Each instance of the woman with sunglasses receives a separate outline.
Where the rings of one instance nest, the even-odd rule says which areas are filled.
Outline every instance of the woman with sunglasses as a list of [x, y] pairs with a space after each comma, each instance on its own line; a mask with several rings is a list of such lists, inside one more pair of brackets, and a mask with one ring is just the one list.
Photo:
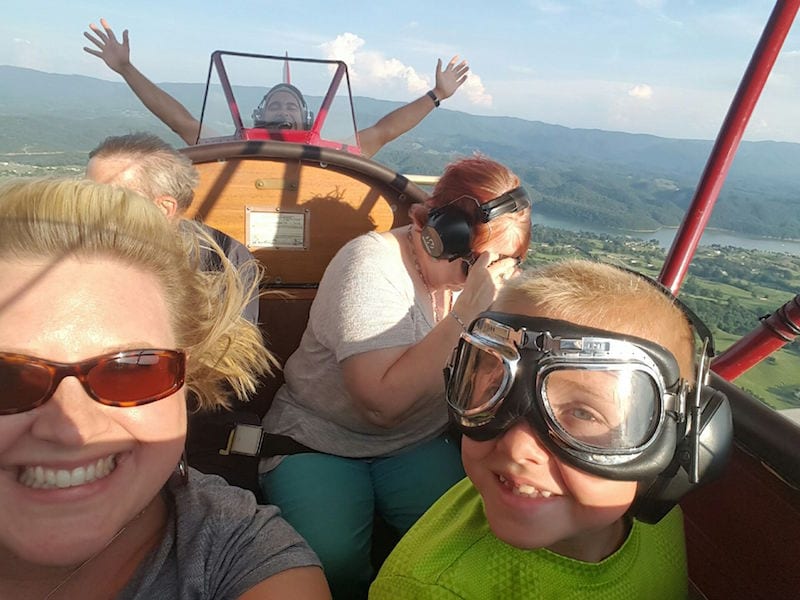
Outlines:
[[241, 397], [253, 389], [258, 375], [269, 370], [272, 359], [262, 345], [258, 329], [239, 316], [248, 294], [227, 259], [221, 272], [203, 273], [192, 262], [191, 238], [180, 238], [152, 203], [128, 191], [85, 181], [17, 180], [0, 186], [0, 504], [0, 598], [44, 599], [329, 598], [329, 593], [315, 554], [272, 507], [258, 507], [252, 494], [186, 468], [182, 456], [186, 431], [186, 392], [193, 389], [206, 410], [225, 404], [222, 388], [229, 385]]
[[306, 447], [291, 455], [279, 450], [261, 462], [261, 485], [266, 498], [280, 507], [284, 517], [305, 537], [321, 559], [334, 597], [350, 600], [366, 597], [373, 571], [370, 553], [375, 513], [398, 534], [404, 533], [446, 489], [463, 477], [457, 446], [446, 433], [447, 413], [442, 391], [442, 369], [465, 324], [490, 304], [503, 280], [513, 275], [527, 251], [530, 238], [530, 202], [516, 175], [503, 165], [483, 156], [472, 156], [449, 164], [428, 201], [412, 208], [410, 225], [360, 236], [344, 246], [328, 265], [310, 310], [309, 322], [297, 351], [287, 360], [284, 384], [262, 422], [267, 433], [283, 435]]

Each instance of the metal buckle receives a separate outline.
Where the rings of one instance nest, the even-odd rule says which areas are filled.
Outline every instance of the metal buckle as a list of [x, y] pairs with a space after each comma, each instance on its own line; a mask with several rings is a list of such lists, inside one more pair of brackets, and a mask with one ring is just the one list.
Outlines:
[[224, 449], [219, 450], [219, 455], [225, 455], [236, 454], [250, 456], [260, 456], [260, 452], [263, 440], [263, 430], [260, 425], [238, 424], [232, 428], [228, 436], [227, 445]]

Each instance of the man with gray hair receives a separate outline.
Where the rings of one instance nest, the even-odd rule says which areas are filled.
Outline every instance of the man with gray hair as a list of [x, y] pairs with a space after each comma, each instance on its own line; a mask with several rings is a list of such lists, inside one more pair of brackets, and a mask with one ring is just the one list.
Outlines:
[[[157, 136], [146, 133], [134, 133], [125, 135], [108, 137], [88, 154], [90, 158], [86, 170], [86, 177], [100, 183], [108, 183], [130, 189], [151, 200], [164, 214], [167, 219], [179, 226], [192, 202], [195, 188], [199, 181], [199, 175], [189, 159]], [[227, 257], [240, 272], [246, 286], [251, 284], [256, 274], [253, 256], [245, 246], [225, 233], [207, 225], [200, 224], [223, 250]], [[216, 270], [220, 268], [218, 256], [201, 247], [201, 264], [205, 270]], [[246, 307], [243, 316], [252, 323], [258, 325], [258, 297], [254, 296]]]
[[[130, 189], [151, 200], [176, 227], [181, 227], [194, 196], [194, 189], [199, 181], [199, 174], [189, 159], [157, 136], [146, 133], [133, 133], [125, 135], [108, 137], [90, 152], [86, 172], [87, 179]], [[205, 413], [190, 410], [186, 446], [188, 463], [202, 472], [220, 474], [234, 485], [257, 490], [255, 463], [249, 464], [246, 457], [220, 456], [219, 451], [225, 444], [230, 427], [239, 422], [261, 422], [243, 403], [232, 400], [232, 411]], [[234, 238], [205, 224], [201, 224], [239, 272], [246, 289], [251, 286], [258, 274], [255, 259], [246, 247]], [[221, 270], [221, 258], [201, 243], [199, 262], [204, 271]], [[241, 315], [258, 326], [259, 297], [256, 291]]]

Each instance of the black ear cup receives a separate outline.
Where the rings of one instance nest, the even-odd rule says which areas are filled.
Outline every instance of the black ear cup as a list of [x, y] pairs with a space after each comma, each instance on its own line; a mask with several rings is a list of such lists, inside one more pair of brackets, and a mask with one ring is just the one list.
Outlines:
[[428, 254], [434, 258], [452, 260], [468, 256], [471, 252], [471, 244], [473, 236], [472, 226], [465, 212], [451, 203], [430, 212], [427, 224], [421, 229], [421, 238], [422, 244]]
[[640, 490], [636, 500], [629, 511], [632, 516], [646, 523], [656, 523], [662, 518], [691, 490], [718, 477], [726, 465], [733, 438], [733, 426], [731, 409], [726, 396], [720, 391], [705, 385], [701, 393], [699, 410], [692, 416], [684, 428], [684, 434], [667, 469], [651, 481], [640, 484]]
[[526, 191], [521, 187], [517, 187], [483, 204], [478, 203], [474, 198], [465, 197], [430, 211], [427, 224], [422, 228], [421, 236], [423, 245], [427, 253], [437, 259], [455, 260], [459, 258], [466, 258], [472, 254], [473, 229], [476, 223], [486, 223], [493, 219], [502, 215], [524, 209], [530, 206], [530, 201]]

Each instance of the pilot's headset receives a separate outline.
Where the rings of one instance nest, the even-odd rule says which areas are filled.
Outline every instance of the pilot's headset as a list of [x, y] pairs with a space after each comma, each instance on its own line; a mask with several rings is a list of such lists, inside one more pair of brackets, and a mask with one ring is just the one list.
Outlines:
[[271, 88], [265, 95], [255, 110], [253, 110], [252, 117], [254, 123], [254, 127], [261, 128], [282, 128], [280, 123], [272, 122], [267, 122], [264, 118], [264, 114], [266, 110], [269, 98], [275, 92], [282, 90], [288, 91], [297, 97], [301, 105], [302, 119], [301, 125], [303, 130], [310, 130], [314, 120], [314, 112], [309, 110], [305, 98], [298, 88], [291, 84], [287, 83], [279, 83]]
[[454, 201], [430, 211], [426, 225], [421, 229], [421, 240], [426, 252], [434, 258], [452, 260], [469, 257], [472, 253], [472, 246], [475, 235], [475, 226], [479, 223], [486, 223], [502, 215], [523, 210], [530, 206], [530, 200], [524, 188], [517, 187], [483, 204], [468, 196], [462, 196]]
[[697, 371], [696, 386], [686, 397], [685, 418], [676, 425], [676, 444], [666, 467], [656, 476], [644, 481], [640, 481], [636, 499], [630, 510], [631, 515], [646, 523], [656, 523], [662, 518], [691, 490], [720, 476], [727, 463], [733, 441], [733, 421], [729, 402], [724, 393], [709, 385], [709, 366], [715, 354], [712, 333], [691, 309], [672, 295], [670, 291], [659, 282], [637, 273], [673, 298], [675, 303], [684, 313], [703, 345], [696, 367]]

